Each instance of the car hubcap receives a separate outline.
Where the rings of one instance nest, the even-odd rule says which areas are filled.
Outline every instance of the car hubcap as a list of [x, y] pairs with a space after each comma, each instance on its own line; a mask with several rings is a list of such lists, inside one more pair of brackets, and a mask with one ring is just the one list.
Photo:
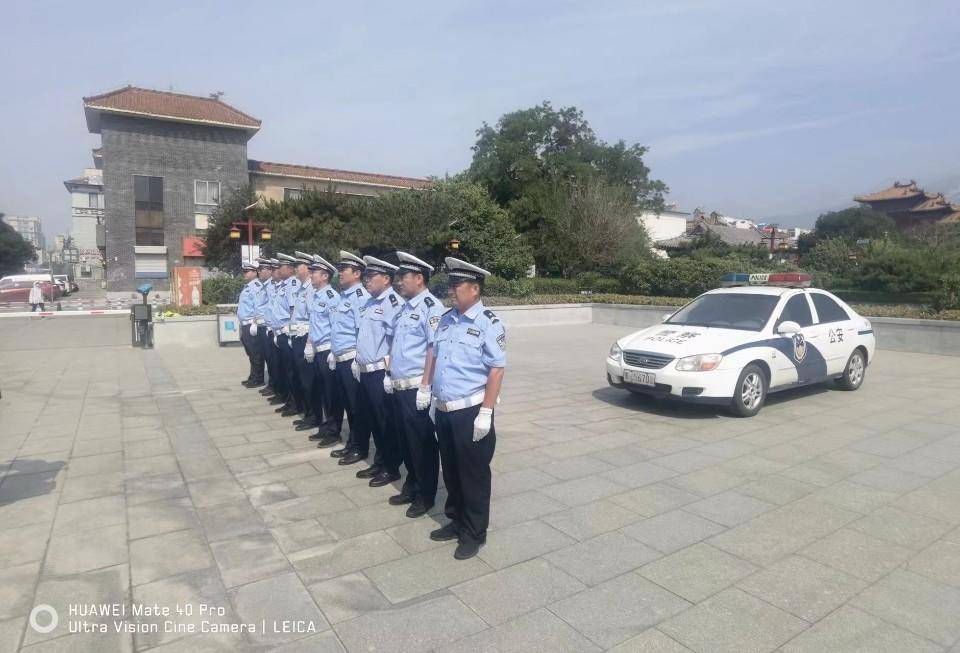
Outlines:
[[848, 375], [851, 382], [855, 386], [860, 384], [863, 378], [864, 370], [863, 357], [858, 354], [851, 359], [849, 371]]
[[750, 373], [744, 379], [741, 390], [741, 399], [743, 404], [747, 409], [752, 410], [760, 403], [763, 393], [762, 381], [758, 373]]

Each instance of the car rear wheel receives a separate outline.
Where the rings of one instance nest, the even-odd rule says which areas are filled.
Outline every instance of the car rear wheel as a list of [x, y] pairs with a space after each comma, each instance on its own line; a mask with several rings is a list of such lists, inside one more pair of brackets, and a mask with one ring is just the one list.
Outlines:
[[836, 383], [839, 388], [844, 390], [851, 391], [857, 390], [862, 384], [865, 377], [866, 367], [866, 361], [865, 356], [862, 350], [858, 348], [852, 352], [844, 369], [843, 375], [837, 379]]
[[745, 367], [739, 376], [731, 406], [732, 411], [735, 415], [743, 417], [751, 417], [757, 414], [764, 405], [768, 389], [768, 380], [764, 371], [757, 364], [750, 364]]

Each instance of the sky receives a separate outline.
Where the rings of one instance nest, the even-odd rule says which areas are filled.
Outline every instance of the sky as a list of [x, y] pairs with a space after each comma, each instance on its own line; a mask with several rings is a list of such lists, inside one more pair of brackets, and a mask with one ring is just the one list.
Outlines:
[[250, 158], [412, 176], [455, 174], [469, 165], [476, 129], [508, 112], [548, 101], [581, 109], [600, 139], [648, 145], [647, 164], [681, 210], [704, 209], [792, 226], [808, 226], [820, 212], [849, 206], [853, 195], [886, 187], [896, 180], [915, 179], [928, 189], [960, 194], [960, 132], [956, 118], [960, 95], [960, 4], [954, 0], [849, 0], [782, 2], [747, 0], [520, 1], [320, 2], [179, 2], [37, 2], [12, 2], [4, 8], [3, 68], [0, 72], [0, 213], [41, 216], [48, 241], [69, 229], [69, 198], [62, 181], [80, 175], [100, 137], [86, 131], [81, 99], [129, 84], [201, 95], [223, 91], [223, 100], [264, 121], [261, 131], [249, 142]]

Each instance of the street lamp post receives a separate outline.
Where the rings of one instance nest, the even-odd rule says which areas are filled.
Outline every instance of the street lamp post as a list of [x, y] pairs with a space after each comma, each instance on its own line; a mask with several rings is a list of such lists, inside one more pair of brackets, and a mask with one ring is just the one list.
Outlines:
[[272, 232], [267, 224], [253, 221], [253, 210], [257, 203], [256, 202], [245, 208], [246, 220], [232, 223], [229, 234], [230, 240], [239, 241], [241, 236], [241, 229], [245, 227], [247, 234], [247, 243], [249, 255], [252, 257], [254, 242], [254, 228], [260, 228], [260, 241], [269, 241], [272, 237]]

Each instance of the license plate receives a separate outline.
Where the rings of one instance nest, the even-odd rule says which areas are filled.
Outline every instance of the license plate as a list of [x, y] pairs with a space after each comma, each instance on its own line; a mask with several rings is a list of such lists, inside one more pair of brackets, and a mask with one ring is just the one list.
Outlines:
[[655, 386], [655, 375], [652, 373], [629, 370], [624, 370], [623, 375], [624, 382], [652, 387]]

